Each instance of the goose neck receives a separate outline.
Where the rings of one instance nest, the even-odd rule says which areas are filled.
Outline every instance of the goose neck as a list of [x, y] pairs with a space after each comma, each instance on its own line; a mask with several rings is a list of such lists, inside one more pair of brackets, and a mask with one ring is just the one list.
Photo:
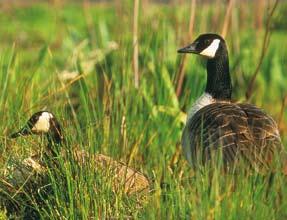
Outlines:
[[232, 87], [230, 75], [229, 70], [229, 63], [227, 50], [225, 53], [207, 61], [207, 82], [206, 89], [205, 91], [211, 95], [214, 99], [223, 100], [230, 100], [231, 98], [232, 91]]

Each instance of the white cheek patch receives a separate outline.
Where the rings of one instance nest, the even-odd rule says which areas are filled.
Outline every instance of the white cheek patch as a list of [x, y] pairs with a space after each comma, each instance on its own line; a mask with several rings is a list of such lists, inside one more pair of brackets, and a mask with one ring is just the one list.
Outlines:
[[201, 55], [205, 56], [209, 58], [214, 58], [217, 50], [219, 46], [220, 40], [218, 39], [213, 40], [212, 42], [207, 48], [200, 52], [200, 56]]
[[43, 112], [36, 123], [35, 124], [32, 129], [32, 131], [36, 133], [40, 133], [44, 132], [45, 133], [49, 131], [50, 125], [50, 119], [54, 117], [53, 116], [52, 114], [47, 112]]

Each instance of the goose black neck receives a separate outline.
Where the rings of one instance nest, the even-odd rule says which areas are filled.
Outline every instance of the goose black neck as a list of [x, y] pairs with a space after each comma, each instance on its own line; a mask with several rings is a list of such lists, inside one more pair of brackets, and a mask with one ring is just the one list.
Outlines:
[[63, 138], [60, 134], [56, 133], [51, 133], [47, 134], [48, 145], [50, 146], [55, 145], [61, 145], [63, 140]]
[[61, 127], [59, 123], [56, 121], [53, 122], [53, 127], [49, 133], [47, 133], [48, 146], [46, 147], [49, 149], [46, 149], [52, 153], [53, 154], [57, 154], [55, 153], [59, 152], [60, 147], [63, 143], [64, 139], [62, 133]]
[[230, 79], [229, 66], [228, 53], [226, 49], [223, 49], [223, 53], [219, 55], [212, 59], [208, 59], [207, 64], [207, 82], [206, 89], [205, 91], [210, 94], [214, 98], [220, 100], [230, 100], [231, 98], [232, 90], [231, 77]]

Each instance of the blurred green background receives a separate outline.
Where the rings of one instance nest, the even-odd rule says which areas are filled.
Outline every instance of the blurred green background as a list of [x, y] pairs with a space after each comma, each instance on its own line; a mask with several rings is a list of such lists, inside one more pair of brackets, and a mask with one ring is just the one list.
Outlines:
[[[36, 152], [40, 143], [38, 138], [13, 141], [6, 138], [8, 134], [21, 126], [33, 112], [45, 109], [55, 113], [64, 126], [67, 139], [81, 148], [93, 153], [100, 152], [114, 157], [146, 173], [153, 181], [154, 189], [147, 202], [139, 207], [135, 201], [122, 195], [113, 195], [102, 185], [98, 192], [93, 191], [88, 183], [71, 180], [72, 184], [68, 190], [56, 185], [56, 195], [48, 199], [45, 207], [34, 206], [41, 214], [41, 218], [62, 219], [86, 219], [91, 217], [116, 218], [205, 219], [283, 219], [287, 217], [286, 192], [284, 188], [284, 178], [280, 176], [275, 186], [270, 189], [270, 196], [266, 197], [264, 184], [258, 183], [255, 177], [244, 179], [234, 190], [231, 186], [232, 177], [218, 178], [213, 179], [214, 185], [210, 189], [207, 183], [208, 175], [194, 177], [180, 152], [180, 140], [185, 118], [185, 113], [194, 101], [204, 90], [206, 77], [204, 60], [191, 55], [184, 58], [176, 53], [177, 49], [190, 42], [201, 33], [207, 32], [226, 33], [226, 40], [228, 45], [233, 86], [233, 100], [246, 101], [247, 88], [260, 60], [268, 20], [270, 20], [268, 44], [254, 85], [252, 95], [248, 101], [265, 109], [278, 122], [283, 142], [287, 145], [287, 88], [287, 49], [287, 24], [286, 20], [287, 2], [279, 1], [272, 17], [268, 18], [275, 1], [268, 0], [246, 1], [232, 1], [228, 12], [229, 1], [183, 1], [179, 0], [161, 1], [139, 0], [138, 17], [135, 16], [135, 0], [85, 1], [9, 1], [1, 0], [0, 6], [0, 116], [1, 123], [0, 162], [4, 170], [12, 157], [22, 159]], [[135, 67], [138, 61], [139, 89], [134, 84]], [[177, 93], [180, 74], [184, 74], [181, 92]], [[93, 182], [93, 177], [83, 171], [80, 176]], [[137, 23], [137, 33], [133, 27]], [[138, 56], [134, 51], [138, 46]], [[168, 187], [161, 185], [163, 181]]]

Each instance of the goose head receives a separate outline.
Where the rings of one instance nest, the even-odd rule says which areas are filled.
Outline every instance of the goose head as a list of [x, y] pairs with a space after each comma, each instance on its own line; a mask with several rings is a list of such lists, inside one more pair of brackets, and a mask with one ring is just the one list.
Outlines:
[[39, 135], [46, 135], [47, 138], [49, 142], [49, 144], [60, 144], [63, 139], [63, 137], [60, 124], [56, 118], [53, 113], [46, 111], [41, 111], [32, 115], [30, 118], [22, 128], [16, 132], [11, 134], [9, 137], [12, 138], [16, 138], [20, 136], [26, 136], [34, 134]]
[[224, 54], [227, 54], [227, 49], [225, 41], [220, 35], [212, 33], [207, 33], [201, 35], [194, 40], [194, 42], [178, 50], [178, 53], [190, 53], [197, 54], [204, 57], [208, 59], [212, 59]]
[[230, 101], [232, 92], [232, 86], [230, 74], [229, 69], [229, 63], [228, 52], [226, 44], [224, 39], [220, 35], [212, 33], [205, 33], [196, 38], [193, 43], [189, 44], [189, 45], [178, 50], [178, 53], [191, 53], [199, 55], [203, 57], [207, 58], [206, 66], [207, 74], [207, 81], [206, 85], [205, 92], [208, 97], [211, 96], [212, 99], [217, 100], [221, 100]]

